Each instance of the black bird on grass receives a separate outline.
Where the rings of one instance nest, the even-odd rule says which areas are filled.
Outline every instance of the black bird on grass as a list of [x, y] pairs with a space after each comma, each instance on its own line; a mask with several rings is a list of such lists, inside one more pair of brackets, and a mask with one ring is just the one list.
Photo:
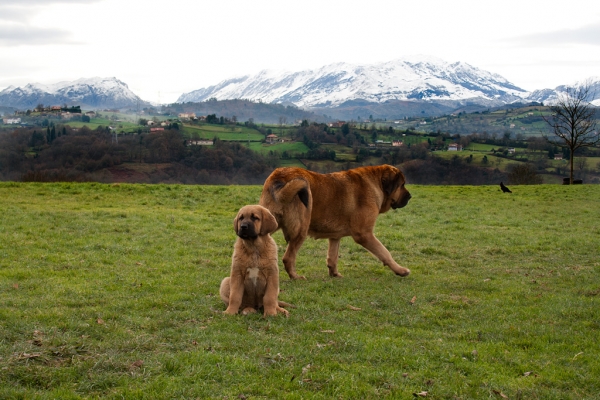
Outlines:
[[504, 182], [500, 182], [500, 187], [502, 191], [502, 192], [507, 193], [511, 193], [513, 192], [502, 183]]

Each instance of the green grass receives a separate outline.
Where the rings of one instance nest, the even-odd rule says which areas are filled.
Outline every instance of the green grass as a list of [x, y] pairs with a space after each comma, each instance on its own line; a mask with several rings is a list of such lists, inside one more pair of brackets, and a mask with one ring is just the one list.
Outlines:
[[304, 143], [300, 142], [286, 142], [273, 144], [269, 144], [261, 143], [251, 142], [250, 147], [251, 150], [264, 154], [274, 151], [279, 152], [280, 154], [286, 151], [291, 155], [299, 153], [304, 153], [310, 150]]
[[[411, 276], [400, 279], [347, 237], [342, 242], [339, 270], [345, 278], [330, 279], [325, 265], [326, 241], [307, 240], [298, 257], [298, 272], [307, 276], [307, 281], [290, 281], [282, 270], [280, 299], [296, 304], [289, 317], [225, 316], [218, 294], [219, 282], [228, 274], [234, 239], [232, 220], [241, 205], [256, 203], [262, 189], [257, 186], [220, 186], [63, 184], [0, 183], [0, 398], [265, 398], [413, 398], [412, 393], [426, 391], [432, 399], [531, 398], [556, 399], [598, 399], [600, 368], [600, 186], [577, 185], [512, 186], [513, 195], [504, 195], [494, 186], [410, 186], [413, 198], [406, 208], [380, 215], [375, 232], [399, 263], [413, 270]], [[280, 232], [274, 235], [282, 253], [285, 243]]]
[[107, 126], [115, 127], [118, 132], [135, 132], [140, 126], [135, 122], [125, 120], [117, 121], [113, 121], [109, 119], [103, 118], [92, 118], [90, 122], [72, 121], [67, 121], [63, 124], [69, 126], [73, 128], [80, 128], [86, 125], [88, 128], [93, 130], [100, 126], [109, 127]]
[[245, 127], [235, 126], [206, 124], [204, 125], [184, 125], [183, 132], [189, 136], [196, 134], [201, 138], [212, 139], [216, 137], [222, 140], [233, 141], [261, 141], [265, 139], [264, 135], [256, 130]]

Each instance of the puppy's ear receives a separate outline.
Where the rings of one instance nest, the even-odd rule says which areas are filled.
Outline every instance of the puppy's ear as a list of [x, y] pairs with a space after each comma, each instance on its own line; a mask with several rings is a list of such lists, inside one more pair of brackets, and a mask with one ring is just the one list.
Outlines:
[[238, 213], [234, 219], [233, 223], [234, 229], [234, 230], [236, 233], [237, 234], [239, 226], [239, 218], [240, 214], [238, 211]]
[[277, 230], [278, 226], [276, 219], [267, 208], [260, 206], [262, 210], [262, 219], [261, 224], [260, 235], [264, 235], [275, 232]]

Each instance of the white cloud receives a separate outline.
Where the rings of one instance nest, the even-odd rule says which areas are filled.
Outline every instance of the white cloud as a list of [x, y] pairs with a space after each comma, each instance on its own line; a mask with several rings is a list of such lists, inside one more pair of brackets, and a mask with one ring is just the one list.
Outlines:
[[568, 45], [585, 45], [600, 46], [600, 20], [598, 22], [575, 28], [556, 30], [525, 35], [513, 38], [508, 41], [517, 46], [534, 47], [554, 47]]
[[556, 10], [564, 3], [554, 0], [506, 0], [501, 4], [482, 2], [478, 0], [421, 1], [405, 0], [306, 0], [293, 2], [276, 0], [171, 0], [167, 2], [156, 0], [0, 0], [0, 66], [12, 63], [16, 68], [0, 67], [3, 74], [1, 84], [21, 81], [48, 83], [94, 76], [115, 76], [128, 84], [133, 91], [152, 101], [174, 101], [181, 93], [212, 85], [230, 77], [256, 73], [263, 69], [303, 70], [337, 62], [365, 64], [391, 60], [413, 54], [429, 54], [450, 62], [461, 61], [502, 75], [515, 84], [529, 90], [555, 86], [597, 74], [600, 61], [597, 49], [600, 38], [600, 1], [570, 0], [569, 8], [586, 10], [573, 19]]
[[72, 43], [69, 32], [60, 29], [50, 28], [42, 28], [33, 26], [17, 25], [14, 24], [10, 25], [0, 25], [0, 45], [4, 46], [33, 45], [43, 45], [56, 44], [57, 42], [66, 43]]

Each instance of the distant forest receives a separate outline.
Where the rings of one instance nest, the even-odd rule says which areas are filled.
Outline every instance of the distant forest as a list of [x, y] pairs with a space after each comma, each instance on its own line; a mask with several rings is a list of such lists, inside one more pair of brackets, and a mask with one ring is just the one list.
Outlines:
[[[189, 146], [176, 124], [163, 131], [115, 136], [108, 128], [102, 127], [92, 130], [86, 128], [72, 129], [68, 126], [39, 128], [19, 128], [9, 132], [0, 133], [0, 180], [49, 182], [54, 181], [95, 181], [107, 183], [118, 182], [203, 184], [262, 184], [267, 176], [280, 162], [280, 155], [274, 154], [265, 156], [250, 150], [241, 143], [216, 140], [213, 146]], [[446, 160], [431, 156], [426, 143], [421, 145], [374, 150], [380, 162], [402, 166], [410, 183], [427, 184], [490, 184], [506, 178], [505, 174], [497, 169], [481, 168], [471, 165], [458, 158]], [[370, 152], [364, 147], [357, 151], [357, 161], [331, 163], [336, 154], [319, 147], [320, 143], [342, 140], [320, 129], [318, 123], [308, 126], [304, 124], [298, 128], [295, 136], [311, 149], [305, 156], [310, 168], [320, 172], [329, 172], [361, 166], [361, 155], [369, 156]], [[349, 133], [345, 136], [352, 136], [355, 143], [365, 141], [358, 133], [353, 134]], [[330, 160], [325, 170], [318, 160]]]
[[[458, 152], [450, 157], [439, 157], [437, 153], [450, 155], [444, 150], [451, 135], [432, 132], [425, 136], [416, 134], [410, 129], [402, 131], [345, 123], [336, 129], [324, 124], [303, 120], [299, 126], [287, 128], [286, 138], [303, 145], [301, 151], [289, 150], [260, 153], [250, 150], [243, 142], [228, 142], [214, 138], [214, 145], [196, 145], [177, 123], [171, 123], [156, 131], [147, 128], [128, 133], [117, 134], [108, 127], [101, 126], [92, 130], [85, 126], [81, 128], [49, 124], [45, 126], [13, 128], [0, 131], [0, 180], [49, 182], [54, 181], [79, 181], [147, 183], [218, 184], [262, 184], [271, 171], [283, 163], [294, 163], [315, 171], [326, 173], [365, 165], [388, 164], [399, 166], [404, 172], [409, 184], [496, 184], [502, 181], [513, 183], [539, 183], [538, 172], [547, 173], [549, 162], [560, 151], [541, 137], [532, 137], [527, 140], [512, 139], [508, 133], [500, 137], [486, 133], [452, 137], [452, 141], [467, 147], [470, 142], [498, 146], [498, 150], [493, 149], [484, 153], [481, 162], [474, 162], [473, 154], [466, 156]], [[401, 138], [408, 143], [403, 146], [375, 146], [375, 141], [385, 135]], [[249, 122], [236, 124], [252, 128], [266, 136], [272, 130]], [[512, 165], [502, 169], [497, 168], [505, 158], [527, 168], [519, 170]], [[507, 148], [528, 149], [516, 160], [509, 154]], [[581, 149], [581, 155], [599, 157], [597, 149]], [[226, 119], [214, 116], [215, 124], [224, 123]], [[347, 149], [346, 154], [336, 154], [335, 149]], [[487, 155], [494, 158], [495, 162], [488, 162]], [[590, 169], [582, 164], [581, 172]], [[563, 151], [563, 159], [569, 157]]]
[[119, 179], [119, 170], [115, 168], [125, 163], [137, 163], [158, 166], [150, 174], [133, 176], [129, 180], [153, 183], [163, 182], [193, 184], [227, 184], [232, 183], [261, 184], [275, 166], [274, 161], [250, 150], [238, 143], [230, 143], [217, 140], [213, 146], [186, 146], [184, 137], [176, 127], [157, 132], [118, 136], [118, 141], [108, 128], [100, 127], [94, 131], [87, 128], [73, 129], [68, 127], [28, 129], [20, 128], [8, 133], [0, 133], [0, 179], [18, 181], [89, 181], [112, 182]]

